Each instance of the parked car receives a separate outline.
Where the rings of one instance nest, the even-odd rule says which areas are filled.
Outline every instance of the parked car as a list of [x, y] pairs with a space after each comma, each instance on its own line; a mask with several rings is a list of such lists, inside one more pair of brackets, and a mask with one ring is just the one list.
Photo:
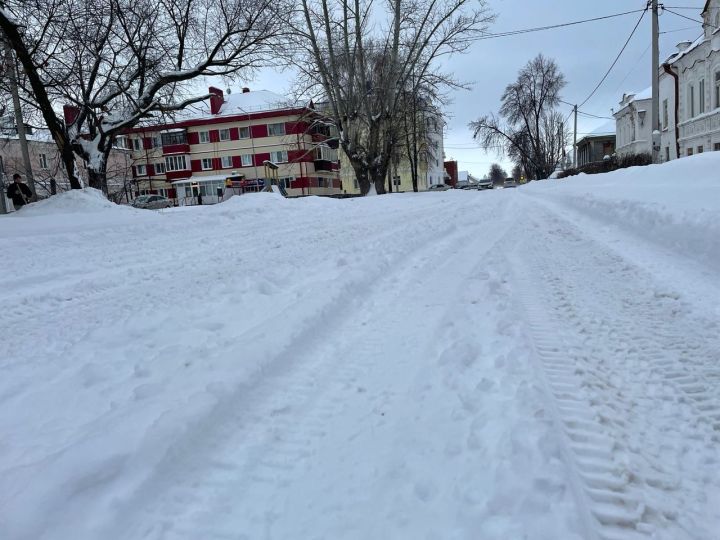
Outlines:
[[508, 179], [504, 181], [503, 187], [506, 188], [513, 188], [517, 187], [517, 184], [514, 179]]
[[489, 189], [493, 189], [494, 185], [493, 186], [493, 181], [490, 179], [480, 179], [477, 184], [477, 188], [478, 190]]
[[432, 184], [428, 189], [428, 191], [445, 191], [450, 189], [450, 186], [446, 184]]
[[172, 200], [160, 195], [143, 195], [138, 197], [132, 202], [132, 206], [136, 208], [149, 209], [156, 209], [172, 207], [175, 205]]

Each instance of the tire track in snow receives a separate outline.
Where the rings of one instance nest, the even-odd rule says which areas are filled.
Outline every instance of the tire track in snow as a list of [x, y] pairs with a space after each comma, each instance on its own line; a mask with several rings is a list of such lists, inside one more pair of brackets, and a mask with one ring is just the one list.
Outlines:
[[[517, 268], [523, 268], [523, 276], [517, 279], [536, 350], [545, 374], [549, 391], [554, 397], [569, 457], [577, 472], [579, 498], [587, 505], [590, 526], [595, 521], [599, 539], [649, 538], [706, 540], [712, 534], [707, 522], [719, 523], [717, 514], [708, 520], [701, 509], [707, 488], [718, 493], [718, 483], [704, 479], [718, 463], [717, 371], [718, 341], [715, 334], [683, 311], [672, 291], [653, 288], [652, 279], [609, 250], [583, 236], [568, 222], [545, 211], [542, 219], [526, 226], [525, 239], [514, 258]], [[681, 463], [687, 454], [691, 462], [678, 472], [676, 463]], [[692, 450], [683, 448], [685, 436], [695, 442]], [[682, 430], [680, 438], [672, 432]]]
[[[227, 483], [241, 479], [250, 482], [241, 489], [276, 490], [278, 474], [290, 476], [310, 444], [307, 435], [316, 440], [324, 436], [328, 418], [337, 414], [338, 403], [321, 403], [320, 399], [327, 391], [324, 382], [335, 388], [351, 386], [359, 374], [370, 369], [368, 364], [355, 365], [347, 364], [327, 353], [326, 337], [354, 332], [364, 324], [355, 322], [351, 317], [365, 306], [386, 302], [384, 295], [398, 295], [398, 287], [408, 275], [416, 275], [437, 265], [437, 261], [447, 259], [477, 234], [471, 226], [461, 233], [451, 224], [445, 230], [447, 234], [426, 233], [415, 239], [410, 238], [411, 249], [403, 251], [401, 258], [382, 263], [359, 283], [352, 284], [321, 312], [304, 322], [291, 347], [271, 359], [257, 377], [235, 389], [207, 414], [205, 422], [190, 429], [182, 440], [176, 441], [150, 477], [117, 509], [118, 514], [104, 530], [103, 537], [112, 537], [110, 531], [124, 530], [121, 538], [136, 539], [197, 538], [197, 523], [184, 514], [190, 508], [211, 508], [221, 514], [232, 511], [215, 493], [223, 493]], [[237, 538], [237, 531], [217, 532], [205, 531], [202, 538]], [[376, 351], [382, 350], [382, 337], [378, 334], [360, 346]], [[294, 417], [291, 413], [298, 409], [308, 411], [306, 417]], [[317, 331], [318, 324], [328, 320], [333, 322], [321, 332]], [[200, 523], [211, 527], [212, 516], [205, 516]], [[183, 518], [191, 519], [189, 525], [182, 525]], [[142, 508], [143, 516], [136, 514]]]

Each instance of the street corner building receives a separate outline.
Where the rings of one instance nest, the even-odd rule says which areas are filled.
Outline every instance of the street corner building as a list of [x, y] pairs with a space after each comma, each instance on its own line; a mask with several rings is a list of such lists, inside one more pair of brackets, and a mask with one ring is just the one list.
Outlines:
[[333, 135], [332, 128], [312, 102], [293, 103], [283, 96], [266, 90], [252, 91], [246, 87], [236, 94], [210, 87], [211, 99], [185, 111], [171, 123], [148, 125], [132, 129], [125, 134], [123, 142], [132, 153], [135, 195], [158, 194], [176, 200], [178, 205], [211, 204], [221, 201], [230, 191], [237, 194], [258, 190], [275, 183], [289, 196], [318, 195], [336, 195], [342, 192], [336, 139]]

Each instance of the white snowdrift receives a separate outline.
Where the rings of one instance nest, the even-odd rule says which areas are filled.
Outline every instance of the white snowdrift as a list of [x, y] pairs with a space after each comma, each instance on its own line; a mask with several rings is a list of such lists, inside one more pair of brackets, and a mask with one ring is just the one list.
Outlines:
[[583, 174], [565, 179], [534, 182], [522, 188], [534, 194], [561, 204], [609, 224], [619, 226], [647, 240], [720, 269], [720, 152], [712, 152], [681, 159], [658, 165], [625, 169], [606, 174], [588, 175]]
[[26, 206], [20, 211], [12, 215], [19, 217], [28, 217], [64, 214], [94, 213], [111, 211], [126, 212], [133, 209], [118, 205], [108, 200], [99, 190], [92, 188], [86, 188], [81, 190], [70, 190]]
[[[691, 403], [701, 391], [716, 395], [715, 327], [683, 316], [698, 307], [684, 293], [691, 278], [681, 274], [671, 287], [595, 239], [612, 226], [627, 250], [641, 244], [659, 261], [692, 257], [717, 265], [720, 153], [609, 174], [535, 183], [513, 190], [404, 194], [343, 200], [316, 198], [285, 199], [275, 194], [244, 195], [218, 205], [159, 213], [115, 207], [92, 190], [69, 193], [0, 219], [0, 249], [4, 252], [0, 289], [0, 540], [191, 540], [217, 538], [321, 538], [325, 539], [414, 538], [573, 540], [618, 536], [598, 534], [596, 515], [625, 524], [649, 519], [657, 540], [695, 540], [717, 523], [716, 444], [705, 433], [713, 428], [712, 417], [696, 419]], [[626, 490], [630, 505], [590, 504], [582, 494], [588, 483]], [[610, 451], [582, 445], [607, 432]], [[584, 455], [576, 456], [564, 430], [572, 428]], [[680, 525], [666, 532], [662, 525], [675, 511]], [[559, 410], [570, 405], [570, 414], [561, 421]], [[557, 379], [543, 379], [544, 364]], [[564, 401], [555, 403], [549, 383]]]

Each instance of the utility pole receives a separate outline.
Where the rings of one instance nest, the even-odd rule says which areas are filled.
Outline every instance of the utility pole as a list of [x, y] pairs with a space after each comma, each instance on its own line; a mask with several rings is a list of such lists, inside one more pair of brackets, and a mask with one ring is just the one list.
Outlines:
[[651, 134], [652, 154], [652, 159], [653, 163], [659, 163], [660, 137], [659, 114], [659, 33], [658, 10], [658, 0], [651, 0], [652, 4], [652, 88]]
[[573, 140], [574, 138], [573, 147], [573, 168], [577, 168], [578, 163], [577, 154], [577, 127], [578, 111], [578, 107], [576, 104], [573, 109], [574, 113], [574, 135]]
[[35, 198], [36, 190], [29, 153], [24, 122], [22, 112], [17, 82], [16, 67], [13, 57], [12, 51], [6, 40], [5, 43], [5, 56], [6, 60], [5, 64], [12, 96], [15, 116], [16, 129], [18, 136], [18, 140], [21, 150], [25, 172], [25, 179]]

